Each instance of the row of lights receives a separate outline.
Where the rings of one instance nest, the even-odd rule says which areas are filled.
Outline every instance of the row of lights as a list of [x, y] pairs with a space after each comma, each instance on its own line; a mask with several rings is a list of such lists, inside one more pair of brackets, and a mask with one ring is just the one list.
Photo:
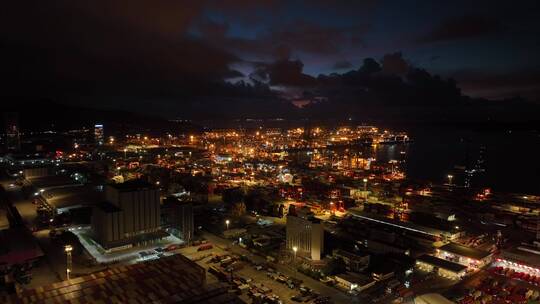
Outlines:
[[540, 270], [539, 269], [517, 263], [505, 260], [499, 258], [495, 260], [498, 262], [500, 262], [504, 264], [508, 264], [512, 266], [523, 268], [527, 269], [531, 271], [540, 272]]

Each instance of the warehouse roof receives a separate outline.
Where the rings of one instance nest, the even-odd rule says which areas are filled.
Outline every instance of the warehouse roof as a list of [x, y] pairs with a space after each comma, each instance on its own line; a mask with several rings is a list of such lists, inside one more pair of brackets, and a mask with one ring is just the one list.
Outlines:
[[480, 260], [487, 257], [491, 255], [491, 253], [490, 252], [477, 249], [451, 242], [439, 248], [440, 250], [444, 251], [461, 256], [471, 258], [476, 260]]
[[95, 186], [89, 185], [69, 185], [71, 186], [60, 187], [49, 189], [41, 193], [41, 197], [50, 205], [58, 209], [66, 208], [76, 206], [88, 206], [96, 204], [104, 199], [104, 194], [98, 190]]
[[0, 303], [62, 303], [66, 302], [75, 303], [175, 303], [242, 303], [235, 295], [227, 292], [228, 286], [221, 284], [206, 285], [205, 269], [180, 254], [138, 264], [114, 267], [107, 270], [44, 286], [33, 289], [24, 289], [16, 295], [0, 298]]
[[155, 188], [153, 185], [146, 181], [141, 179], [136, 179], [138, 180], [133, 180], [127, 181], [123, 183], [110, 184], [109, 186], [119, 191], [130, 191], [142, 189]]
[[458, 273], [466, 269], [467, 269], [467, 267], [463, 265], [459, 264], [443, 259], [441, 259], [437, 257], [429, 255], [423, 255], [419, 257], [416, 260], [436, 267], [443, 269], [451, 271], [455, 273]]

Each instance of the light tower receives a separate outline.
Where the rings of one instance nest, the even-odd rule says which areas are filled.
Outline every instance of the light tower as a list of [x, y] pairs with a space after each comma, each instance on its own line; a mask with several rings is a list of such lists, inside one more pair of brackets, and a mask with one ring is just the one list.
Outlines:
[[70, 274], [72, 271], [72, 253], [73, 247], [70, 245], [66, 245], [64, 248], [67, 257], [66, 276], [68, 281], [70, 278]]
[[449, 174], [447, 175], [448, 181], [449, 186], [452, 186], [452, 183], [453, 175]]
[[368, 196], [367, 191], [367, 187], [368, 179], [367, 178], [363, 178], [364, 188], [364, 202], [367, 202], [367, 198]]

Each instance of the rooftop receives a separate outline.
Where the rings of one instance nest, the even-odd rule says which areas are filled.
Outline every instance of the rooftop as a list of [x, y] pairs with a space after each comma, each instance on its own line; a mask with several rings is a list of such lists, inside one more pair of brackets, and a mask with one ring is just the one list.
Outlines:
[[0, 303], [58, 303], [62, 302], [79, 303], [103, 303], [107, 302], [122, 303], [223, 303], [242, 303], [236, 296], [227, 292], [228, 287], [222, 284], [206, 285], [205, 269], [181, 255], [175, 255], [155, 260], [132, 265], [114, 267], [107, 270], [76, 278], [32, 289], [26, 289], [21, 291], [16, 295], [0, 298]]
[[522, 246], [513, 247], [508, 249], [501, 250], [501, 257], [505, 259], [510, 261], [528, 265], [533, 267], [540, 268], [540, 248], [522, 245]]
[[452, 304], [456, 303], [447, 299], [441, 295], [436, 293], [428, 293], [430, 294], [426, 294], [418, 296], [414, 299], [414, 303], [423, 304]]
[[49, 176], [39, 177], [34, 178], [30, 178], [28, 179], [35, 188], [40, 189], [46, 189], [52, 187], [56, 187], [68, 185], [73, 185], [77, 184], [73, 179], [68, 176], [62, 175], [53, 175]]
[[391, 219], [375, 214], [361, 211], [355, 208], [350, 208], [349, 213], [354, 217], [394, 227], [400, 229], [404, 229], [410, 231], [427, 235], [439, 237], [442, 234], [448, 235], [452, 232], [432, 228], [419, 225], [409, 222], [405, 222]]
[[480, 260], [487, 257], [491, 255], [491, 253], [486, 251], [480, 250], [451, 242], [439, 248], [442, 251], [444, 251], [461, 256], [471, 258], [476, 260]]
[[369, 254], [365, 253], [354, 253], [347, 251], [339, 249], [335, 249], [333, 253], [335, 255], [344, 257], [351, 260], [362, 260], [367, 256], [369, 256]]
[[127, 181], [123, 183], [110, 184], [109, 186], [119, 191], [131, 191], [143, 189], [156, 189], [153, 185], [146, 181], [141, 179], [136, 179], [138, 180], [133, 180]]
[[92, 205], [104, 199], [104, 195], [103, 192], [98, 191], [96, 187], [91, 185], [69, 185], [71, 186], [60, 187], [52, 189], [48, 189], [40, 195], [48, 204], [58, 209], [80, 205], [83, 206]]
[[348, 273], [338, 274], [334, 276], [348, 282], [355, 284], [364, 285], [373, 281], [374, 280], [370, 277], [363, 275], [355, 273], [347, 272]]
[[186, 205], [193, 204], [193, 202], [191, 200], [177, 197], [172, 196], [168, 196], [163, 199], [163, 204], [166, 205]]
[[[21, 227], [17, 227], [0, 231], [0, 265], [5, 264], [10, 265], [15, 264], [19, 264], [42, 257], [43, 256], [43, 252], [30, 232], [25, 228]], [[0, 303], [4, 303], [1, 300]]]
[[416, 259], [418, 261], [429, 264], [433, 266], [447, 270], [449, 270], [453, 272], [458, 273], [468, 268], [466, 266], [442, 259], [434, 256], [424, 254]]

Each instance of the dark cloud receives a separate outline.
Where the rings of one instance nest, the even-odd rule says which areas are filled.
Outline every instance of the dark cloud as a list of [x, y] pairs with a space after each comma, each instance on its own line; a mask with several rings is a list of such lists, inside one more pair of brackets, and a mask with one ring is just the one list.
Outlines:
[[367, 26], [363, 25], [356, 25], [344, 27], [322, 26], [323, 25], [302, 21], [297, 21], [270, 31], [259, 37], [260, 40], [271, 44], [282, 43], [290, 46], [295, 50], [315, 54], [334, 54], [338, 53], [344, 48], [354, 45], [360, 44], [361, 38], [367, 31]]
[[292, 51], [290, 47], [286, 45], [282, 44], [275, 48], [273, 53], [274, 57], [278, 60], [286, 60], [290, 59], [291, 53]]
[[347, 60], [339, 60], [341, 61], [337, 61], [333, 66], [333, 69], [336, 70], [349, 69], [353, 66], [351, 62]]
[[258, 9], [270, 9], [278, 7], [286, 3], [286, 1], [282, 0], [227, 0], [223, 1], [215, 0], [207, 1], [207, 5], [211, 8], [216, 9], [223, 12], [238, 13], [243, 13], [247, 11], [252, 11]]
[[343, 50], [352, 47], [362, 46], [363, 36], [367, 30], [367, 26], [361, 25], [356, 25], [344, 27], [340, 26], [325, 26], [313, 23], [302, 21], [297, 21], [283, 25], [279, 25], [272, 27], [260, 32], [253, 38], [237, 37], [233, 35], [226, 35], [228, 27], [228, 25], [207, 21], [200, 24], [198, 28], [204, 39], [208, 40], [214, 46], [224, 48], [230, 52], [236, 54], [268, 59], [274, 58], [281, 59], [288, 59], [293, 52], [297, 52], [321, 55], [334, 55], [339, 53]]
[[462, 70], [452, 73], [452, 77], [459, 81], [459, 86], [468, 94], [474, 96], [498, 99], [507, 98], [518, 96], [524, 97], [534, 101], [540, 101], [540, 67], [533, 68], [521, 69], [505, 72], [491, 72], [476, 70]]
[[416, 42], [423, 43], [429, 43], [443, 41], [448, 41], [465, 39], [481, 37], [502, 32], [503, 28], [502, 24], [496, 19], [480, 15], [465, 15], [467, 16], [455, 17], [444, 21], [430, 32], [418, 38]]
[[224, 22], [222, 23], [217, 22], [210, 20], [205, 20], [199, 24], [198, 28], [203, 36], [208, 39], [213, 40], [220, 40], [224, 39], [229, 29], [229, 24]]
[[[163, 102], [170, 109], [188, 104], [198, 111], [197, 101], [219, 100], [234, 103], [241, 98], [252, 100], [279, 98], [269, 85], [290, 91], [310, 90], [316, 97], [319, 93], [351, 100], [395, 100], [402, 94], [405, 101], [442, 99], [436, 91], [448, 93], [447, 104], [458, 97], [452, 82], [443, 80], [411, 66], [401, 53], [386, 54], [379, 62], [368, 58], [360, 69], [347, 71], [353, 66], [343, 58], [352, 58], [358, 53], [373, 53], [390, 48], [403, 49], [414, 58], [430, 58], [426, 51], [444, 55], [444, 60], [433, 63], [438, 57], [434, 56], [426, 63], [440, 66], [461, 63], [448, 53], [447, 45], [383, 45], [388, 41], [397, 41], [396, 36], [412, 29], [398, 23], [402, 18], [396, 18], [372, 14], [379, 1], [281, 0], [183, 0], [156, 0], [150, 4], [143, 0], [107, 0], [85, 1], [52, 0], [28, 3], [16, 1], [7, 2], [0, 13], [0, 67], [5, 95], [30, 94], [106, 101], [112, 104], [118, 100], [119, 107], [131, 107], [130, 99], [146, 99], [146, 107]], [[498, 20], [478, 15], [469, 15], [447, 20], [417, 40], [423, 43], [479, 37], [501, 32], [503, 27]], [[526, 71], [505, 74], [465, 73], [456, 75], [465, 89], [477, 92], [505, 88], [505, 92], [538, 92], [537, 74]], [[530, 19], [516, 25], [510, 21], [522, 18], [516, 13], [514, 19], [504, 18], [505, 26], [514, 26], [515, 32], [524, 35], [516, 48], [501, 49], [501, 54], [520, 54], [523, 49], [534, 55], [535, 49]], [[304, 72], [304, 62], [314, 74], [332, 67], [339, 73], [314, 77]], [[477, 66], [491, 65], [487, 57], [478, 59], [469, 57], [462, 60]], [[504, 62], [508, 69], [524, 63], [521, 55]], [[391, 24], [386, 28], [377, 28], [369, 36], [370, 24]], [[250, 76], [252, 81], [236, 82], [243, 75], [239, 70]], [[367, 38], [371, 49], [362, 49]], [[395, 12], [398, 8], [391, 6], [387, 12]], [[486, 46], [475, 46], [480, 53]], [[504, 41], [493, 43], [504, 47]]]
[[382, 72], [388, 74], [403, 75], [408, 72], [409, 68], [409, 64], [403, 57], [402, 52], [397, 52], [395, 53], [387, 54], [383, 57], [381, 62], [382, 66]]
[[[33, 93], [47, 95], [51, 94], [84, 95], [137, 95], [143, 93], [151, 95], [179, 95], [201, 94], [215, 83], [227, 78], [242, 75], [228, 67], [233, 63], [241, 60], [236, 55], [208, 44], [187, 34], [188, 28], [201, 12], [202, 6], [195, 1], [176, 1], [158, 0], [149, 5], [144, 1], [104, 1], [80, 2], [58, 0], [45, 2], [37, 2], [30, 6], [16, 2], [10, 2], [0, 18], [0, 35], [5, 56], [1, 58], [3, 78], [7, 80], [14, 95], [31, 86]], [[218, 35], [219, 28], [208, 26], [208, 31]]]
[[316, 84], [316, 79], [309, 75], [303, 73], [303, 63], [299, 60], [279, 60], [271, 64], [260, 63], [253, 76], [262, 81], [267, 81], [270, 85], [279, 86], [302, 87], [308, 87]]
[[360, 1], [350, 0], [305, 0], [305, 2], [309, 4], [320, 8], [326, 11], [328, 10], [341, 13], [345, 11], [358, 10], [369, 10], [375, 8], [378, 1], [376, 0], [364, 0]]
[[206, 9], [219, 12], [221, 14], [240, 22], [245, 26], [252, 26], [258, 24], [262, 19], [270, 14], [275, 15], [284, 10], [287, 3], [285, 0], [208, 0], [204, 2]]

